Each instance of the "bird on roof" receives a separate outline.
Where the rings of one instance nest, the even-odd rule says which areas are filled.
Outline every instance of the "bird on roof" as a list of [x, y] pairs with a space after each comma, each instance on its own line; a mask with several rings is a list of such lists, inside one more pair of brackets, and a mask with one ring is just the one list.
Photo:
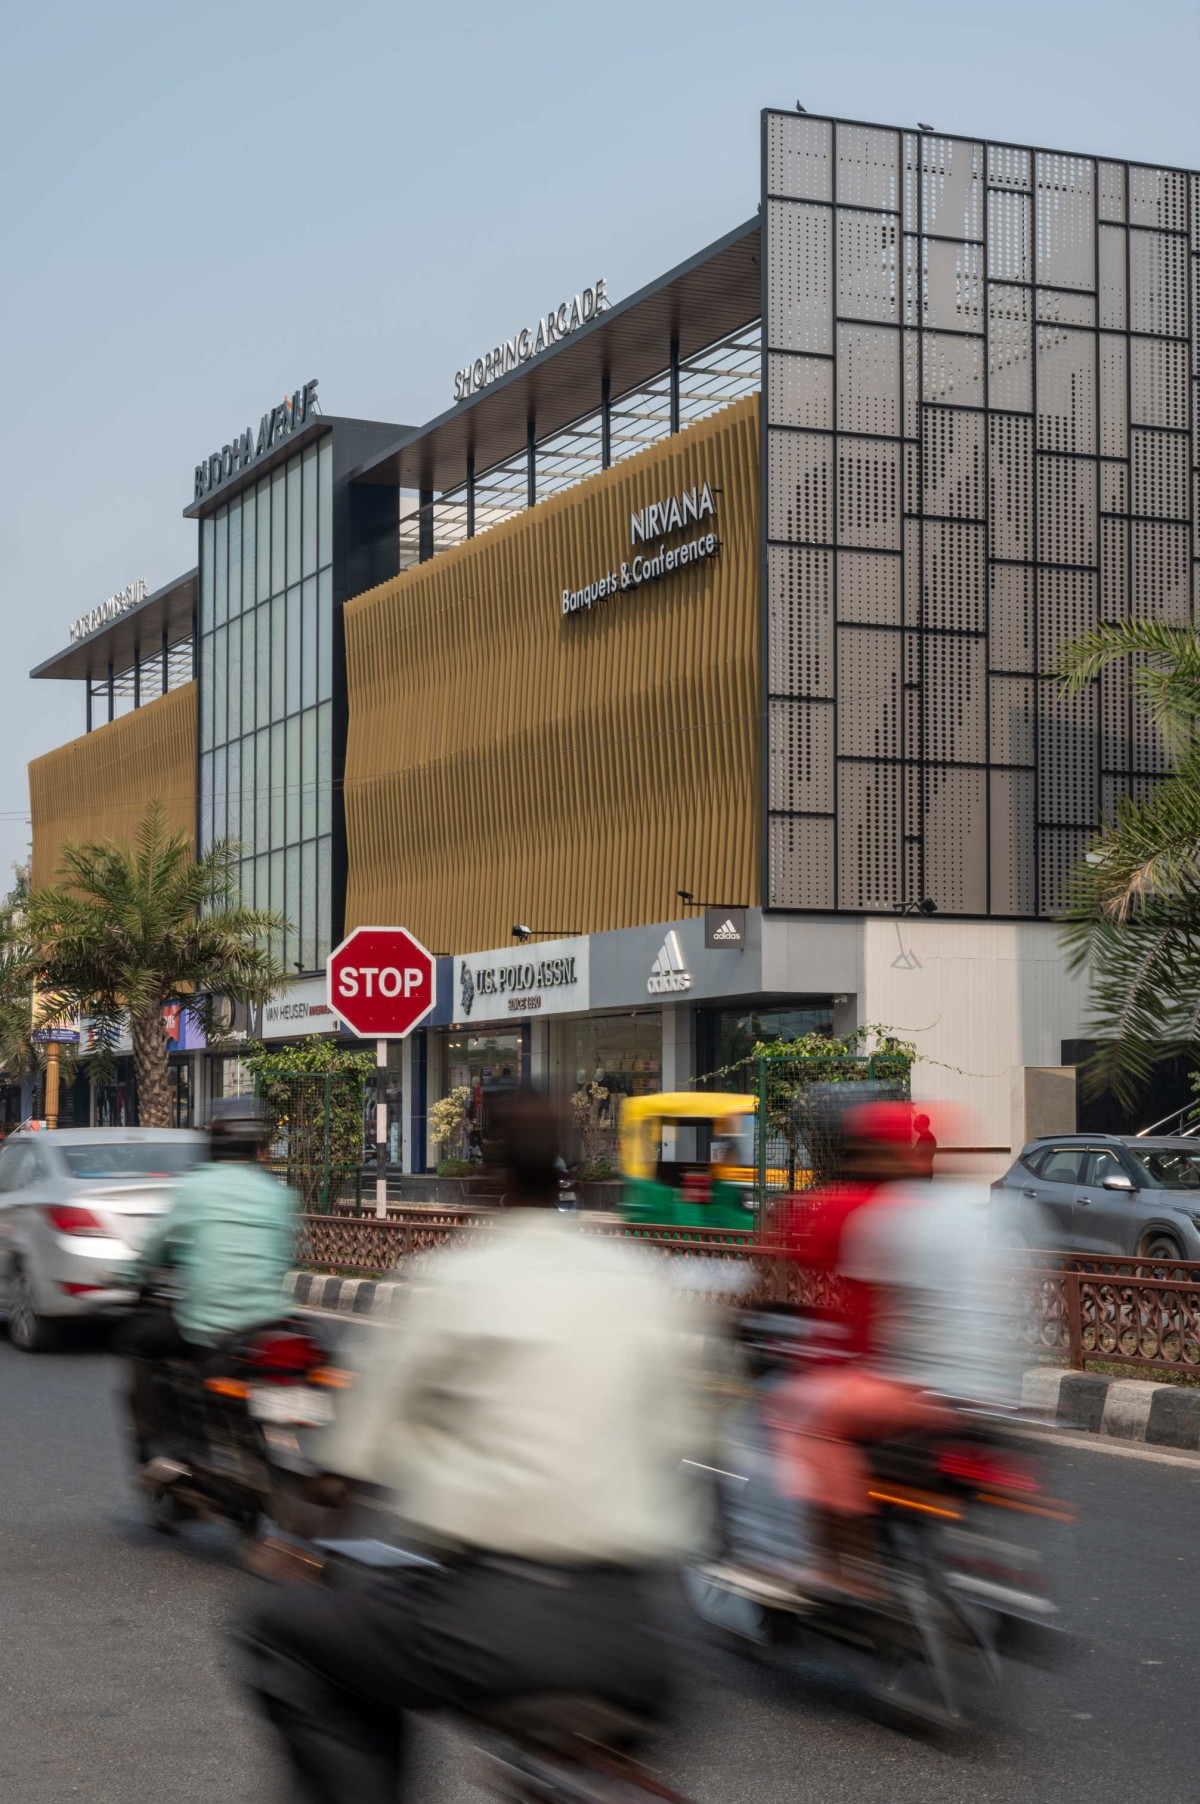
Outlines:
[[801, 114], [806, 114], [806, 109], [798, 99], [795, 103], [796, 111]]
[[918, 129], [924, 133], [933, 133], [935, 129], [933, 125], [922, 122], [918, 122]]

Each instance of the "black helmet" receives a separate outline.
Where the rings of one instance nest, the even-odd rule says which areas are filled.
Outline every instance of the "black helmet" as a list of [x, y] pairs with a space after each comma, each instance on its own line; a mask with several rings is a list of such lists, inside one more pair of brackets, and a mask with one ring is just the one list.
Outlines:
[[254, 1096], [245, 1095], [218, 1099], [211, 1105], [208, 1128], [214, 1158], [250, 1159], [255, 1157], [267, 1139], [269, 1128], [269, 1115], [263, 1103]]

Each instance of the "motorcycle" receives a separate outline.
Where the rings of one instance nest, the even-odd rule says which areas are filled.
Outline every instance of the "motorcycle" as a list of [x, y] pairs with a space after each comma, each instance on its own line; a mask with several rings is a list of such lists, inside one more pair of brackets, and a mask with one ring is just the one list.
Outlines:
[[[462, 1717], [476, 1736], [488, 1790], [508, 1804], [645, 1804], [648, 1796], [674, 1804], [689, 1804], [683, 1796], [665, 1785], [639, 1757], [655, 1730], [655, 1724], [593, 1695], [552, 1693], [504, 1698]], [[414, 1570], [437, 1564], [425, 1556], [377, 1539], [303, 1539], [274, 1533], [265, 1539], [260, 1574], [287, 1582], [317, 1583], [344, 1590], [361, 1590], [395, 1581]]]
[[1018, 1532], [1018, 1524], [1057, 1532], [1074, 1518], [1068, 1505], [1043, 1495], [1039, 1473], [1018, 1442], [1016, 1412], [952, 1404], [948, 1427], [866, 1448], [872, 1506], [857, 1564], [871, 1576], [869, 1596], [806, 1582], [799, 1507], [772, 1484], [773, 1457], [762, 1421], [761, 1393], [803, 1347], [806, 1329], [802, 1316], [751, 1316], [744, 1334], [760, 1391], [713, 1465], [699, 1468], [712, 1488], [719, 1547], [715, 1559], [686, 1568], [683, 1588], [694, 1611], [708, 1624], [762, 1649], [814, 1637], [837, 1646], [852, 1665], [866, 1664], [868, 1687], [889, 1712], [905, 1720], [951, 1729], [967, 1722], [972, 1681], [981, 1677], [998, 1684], [1010, 1658], [1051, 1662], [1065, 1650], [1066, 1638], [1048, 1588], [1045, 1563]]
[[[314, 1532], [326, 1522], [319, 1469], [306, 1456], [303, 1437], [333, 1420], [336, 1391], [349, 1382], [348, 1375], [330, 1364], [326, 1346], [307, 1318], [293, 1314], [247, 1333], [232, 1336], [199, 1358], [155, 1360], [151, 1369], [156, 1418], [161, 1427], [152, 1445], [135, 1446], [136, 1476], [150, 1523], [166, 1533], [196, 1518], [227, 1522], [249, 1537], [269, 1521], [296, 1533]], [[143, 1296], [165, 1307], [167, 1294], [157, 1288]]]

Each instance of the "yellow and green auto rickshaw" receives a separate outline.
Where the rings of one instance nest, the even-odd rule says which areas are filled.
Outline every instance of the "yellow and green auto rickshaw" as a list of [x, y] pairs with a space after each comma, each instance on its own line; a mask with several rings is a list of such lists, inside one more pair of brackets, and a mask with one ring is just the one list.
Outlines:
[[748, 1229], [754, 1226], [757, 1100], [752, 1095], [684, 1092], [629, 1097], [624, 1100], [620, 1120], [621, 1212], [631, 1222], [679, 1226]]

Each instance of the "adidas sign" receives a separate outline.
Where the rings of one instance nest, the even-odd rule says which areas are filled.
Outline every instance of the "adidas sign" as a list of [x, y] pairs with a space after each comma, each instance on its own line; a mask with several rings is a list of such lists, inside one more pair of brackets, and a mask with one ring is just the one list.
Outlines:
[[691, 987], [692, 980], [691, 973], [685, 968], [676, 932], [672, 929], [667, 933], [659, 953], [652, 965], [647, 987], [649, 994], [665, 994], [685, 992]]
[[713, 931], [712, 937], [714, 942], [740, 944], [742, 940], [742, 934], [733, 921], [727, 918], [724, 923]]

